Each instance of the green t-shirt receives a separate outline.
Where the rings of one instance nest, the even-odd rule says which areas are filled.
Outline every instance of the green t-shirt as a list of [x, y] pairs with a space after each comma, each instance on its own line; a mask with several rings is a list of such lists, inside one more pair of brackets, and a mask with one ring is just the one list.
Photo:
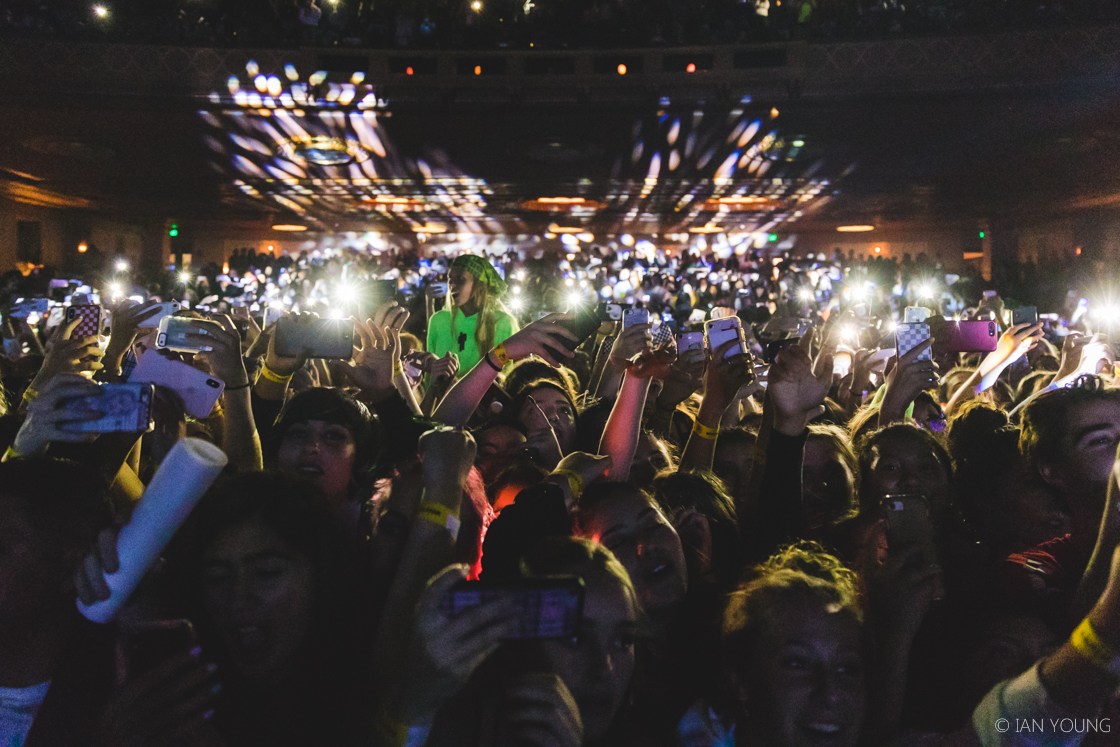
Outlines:
[[[467, 316], [460, 312], [454, 314], [454, 327], [452, 327], [452, 311], [445, 309], [434, 313], [429, 322], [427, 336], [427, 350], [440, 357], [449, 352], [455, 353], [459, 359], [459, 377], [463, 375], [478, 363], [485, 351], [480, 351], [476, 337], [477, 324], [480, 314]], [[493, 345], [497, 345], [512, 336], [519, 328], [512, 316], [499, 311], [496, 315]]]

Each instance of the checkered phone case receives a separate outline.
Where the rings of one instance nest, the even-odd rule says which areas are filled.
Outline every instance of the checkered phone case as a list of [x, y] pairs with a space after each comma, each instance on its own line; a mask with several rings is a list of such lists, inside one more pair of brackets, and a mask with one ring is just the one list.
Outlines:
[[652, 330], [651, 334], [653, 347], [657, 349], [661, 348], [670, 343], [673, 339], [673, 335], [671, 329], [665, 324], [660, 324]]
[[100, 333], [101, 307], [96, 305], [78, 305], [67, 308], [67, 323], [76, 318], [82, 319], [71, 334], [72, 339], [87, 337], [97, 337]]
[[[896, 336], [896, 350], [899, 358], [911, 350], [920, 345], [930, 337], [930, 329], [928, 324], [924, 322], [902, 323], [897, 325]], [[919, 356], [916, 360], [932, 360], [932, 350], [927, 348]]]

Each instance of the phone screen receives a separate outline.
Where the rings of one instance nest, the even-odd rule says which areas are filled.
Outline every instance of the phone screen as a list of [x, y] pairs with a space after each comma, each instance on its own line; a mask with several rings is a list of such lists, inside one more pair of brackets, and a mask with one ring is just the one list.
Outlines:
[[468, 609], [503, 599], [511, 600], [518, 610], [519, 628], [511, 635], [511, 639], [544, 639], [569, 637], [575, 633], [581, 616], [584, 596], [584, 581], [577, 576], [563, 576], [519, 580], [511, 583], [491, 584], [483, 582], [459, 582], [442, 600], [441, 609], [445, 615], [454, 618]]

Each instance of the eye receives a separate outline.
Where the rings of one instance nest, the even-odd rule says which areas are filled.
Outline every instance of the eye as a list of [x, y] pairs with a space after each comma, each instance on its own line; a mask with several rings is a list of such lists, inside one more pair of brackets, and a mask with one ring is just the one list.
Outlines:
[[798, 656], [792, 655], [785, 657], [782, 661], [782, 667], [787, 670], [792, 671], [802, 671], [807, 670], [810, 666], [810, 662], [804, 656]]
[[839, 663], [835, 668], [838, 673], [843, 674], [847, 676], [854, 677], [861, 675], [863, 671], [862, 661], [854, 660]]
[[619, 651], [629, 651], [633, 649], [636, 643], [636, 636], [632, 633], [623, 633], [614, 638], [611, 642], [612, 648]]

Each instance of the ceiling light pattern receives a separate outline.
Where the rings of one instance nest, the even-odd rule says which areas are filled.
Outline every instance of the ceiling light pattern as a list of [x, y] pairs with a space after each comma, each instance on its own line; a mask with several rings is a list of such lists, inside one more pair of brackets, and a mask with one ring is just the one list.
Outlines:
[[246, 65], [245, 77], [229, 76], [224, 90], [210, 93], [210, 106], [199, 113], [211, 129], [204, 140], [216, 158], [215, 167], [231, 176], [230, 201], [249, 200], [324, 223], [357, 219], [381, 229], [433, 234], [454, 225], [457, 231], [486, 231], [486, 205], [491, 192], [485, 181], [466, 176], [439, 150], [412, 159], [395, 151], [381, 121], [389, 115], [387, 101], [379, 97], [360, 71], [339, 82], [322, 70], [303, 78], [294, 64], [286, 64], [281, 75], [269, 74], [252, 61]]
[[805, 159], [805, 136], [786, 139], [775, 126], [773, 113], [736, 108], [719, 112], [697, 110], [689, 113], [671, 112], [664, 108], [635, 125], [629, 159], [621, 159], [614, 165], [619, 183], [608, 202], [608, 209], [616, 215], [618, 230], [636, 230], [656, 223], [664, 231], [695, 229], [698, 234], [725, 231], [768, 232], [800, 218], [820, 204], [833, 183], [828, 179], [817, 176], [823, 164]]

